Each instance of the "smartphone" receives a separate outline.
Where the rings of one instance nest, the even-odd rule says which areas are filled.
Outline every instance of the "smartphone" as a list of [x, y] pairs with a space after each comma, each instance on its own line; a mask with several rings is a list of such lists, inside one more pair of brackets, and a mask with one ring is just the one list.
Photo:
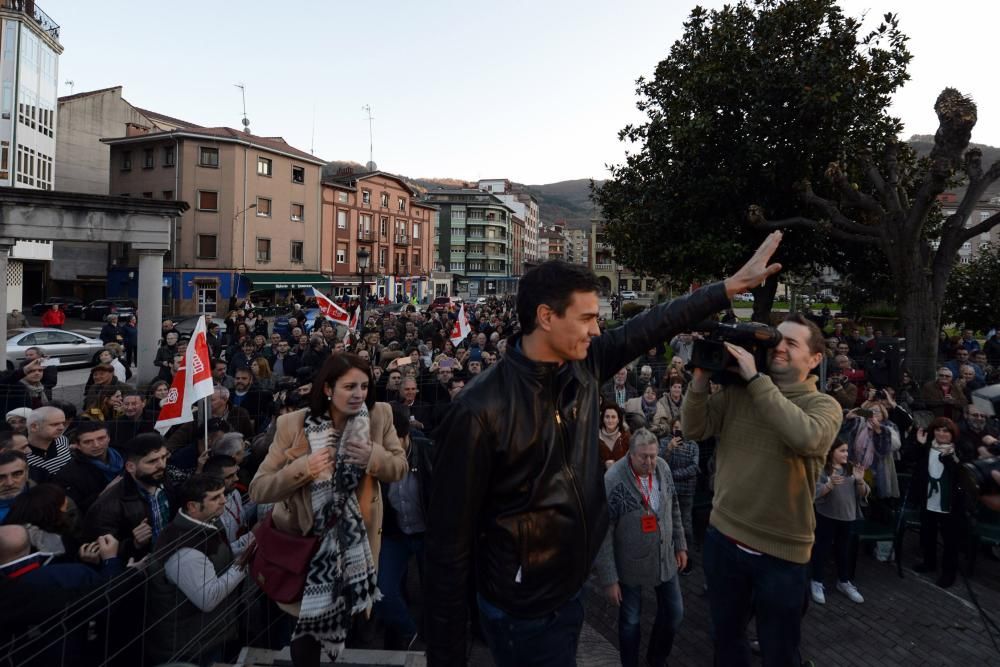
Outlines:
[[439, 364], [439, 368], [453, 368], [455, 363], [453, 359], [443, 359]]
[[47, 357], [40, 360], [40, 367], [59, 366], [60, 364], [60, 359], [53, 357]]
[[867, 419], [873, 417], [874, 414], [872, 410], [863, 408], [860, 408], [855, 411], [857, 415]]
[[396, 364], [398, 368], [399, 367], [408, 365], [412, 363], [412, 358], [408, 356], [399, 357]]

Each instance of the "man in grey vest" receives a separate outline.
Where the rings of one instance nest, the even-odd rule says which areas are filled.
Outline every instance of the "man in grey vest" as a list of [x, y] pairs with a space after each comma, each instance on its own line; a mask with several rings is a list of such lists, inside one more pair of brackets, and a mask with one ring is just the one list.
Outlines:
[[153, 566], [149, 585], [148, 618], [155, 620], [146, 640], [146, 654], [151, 665], [172, 661], [185, 661], [207, 666], [222, 659], [223, 643], [236, 636], [231, 595], [246, 574], [234, 562], [228, 539], [219, 520], [225, 506], [225, 484], [221, 478], [197, 474], [182, 483], [178, 496], [181, 509], [173, 521], [160, 535], [153, 553]]

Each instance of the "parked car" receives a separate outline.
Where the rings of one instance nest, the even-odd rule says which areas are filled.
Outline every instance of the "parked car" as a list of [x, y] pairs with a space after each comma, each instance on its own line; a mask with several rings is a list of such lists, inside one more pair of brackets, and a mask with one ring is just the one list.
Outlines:
[[622, 290], [620, 294], [623, 300], [638, 300], [638, 295], [635, 291], [629, 290]]
[[744, 293], [739, 293], [735, 295], [733, 300], [737, 302], [754, 302], [754, 297], [752, 293], [748, 292]]
[[46, 328], [25, 328], [8, 331], [7, 348], [7, 357], [8, 367], [16, 367], [26, 360], [25, 350], [30, 347], [40, 347], [47, 357], [60, 359], [60, 365], [89, 364], [96, 363], [99, 352], [105, 347], [101, 340], [87, 337], [70, 331]]
[[41, 315], [53, 305], [59, 304], [67, 316], [72, 316], [71, 309], [75, 306], [81, 308], [83, 304], [80, 298], [73, 297], [51, 297], [43, 302], [31, 305], [31, 314], [37, 316]]
[[[170, 318], [174, 323], [174, 327], [181, 335], [190, 336], [193, 332], [200, 315], [179, 316], [175, 318]], [[206, 324], [213, 322], [219, 325], [219, 335], [225, 334], [226, 330], [225, 320], [219, 317], [209, 316], [206, 320]]]
[[484, 296], [479, 296], [476, 301], [476, 305], [486, 305], [487, 303], [488, 297]]
[[115, 314], [121, 316], [134, 314], [136, 309], [136, 305], [132, 300], [128, 299], [112, 298], [114, 299], [99, 299], [92, 302], [83, 308], [80, 318], [87, 320], [102, 321], [110, 314]]

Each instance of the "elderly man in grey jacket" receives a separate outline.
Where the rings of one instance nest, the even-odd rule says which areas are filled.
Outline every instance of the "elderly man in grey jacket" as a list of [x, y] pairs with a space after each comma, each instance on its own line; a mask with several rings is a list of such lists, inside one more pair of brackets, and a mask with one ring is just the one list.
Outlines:
[[613, 605], [619, 606], [619, 645], [622, 667], [638, 666], [642, 586], [653, 586], [657, 597], [657, 611], [647, 654], [648, 665], [665, 665], [683, 617], [683, 605], [677, 573], [687, 564], [687, 548], [675, 487], [668, 464], [658, 456], [658, 438], [647, 429], [638, 429], [631, 438], [629, 454], [614, 464], [605, 475], [610, 525], [596, 562], [598, 579]]

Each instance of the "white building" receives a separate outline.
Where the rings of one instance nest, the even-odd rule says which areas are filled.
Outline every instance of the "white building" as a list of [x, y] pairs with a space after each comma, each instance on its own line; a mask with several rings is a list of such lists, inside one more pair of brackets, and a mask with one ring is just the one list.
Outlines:
[[[58, 59], [64, 48], [59, 43], [59, 27], [32, 1], [0, 2], [0, 163], [0, 186], [53, 190], [56, 146], [57, 111]], [[44, 263], [52, 260], [52, 244], [18, 241], [12, 249], [8, 269], [7, 305], [9, 309], [23, 309], [25, 302], [41, 298], [45, 270]]]
[[524, 261], [533, 263], [540, 260], [539, 231], [539, 209], [537, 201], [534, 196], [528, 193], [515, 191], [510, 181], [506, 179], [484, 179], [477, 182], [477, 187], [496, 196], [515, 212], [515, 216], [525, 221], [523, 246], [524, 250]]

